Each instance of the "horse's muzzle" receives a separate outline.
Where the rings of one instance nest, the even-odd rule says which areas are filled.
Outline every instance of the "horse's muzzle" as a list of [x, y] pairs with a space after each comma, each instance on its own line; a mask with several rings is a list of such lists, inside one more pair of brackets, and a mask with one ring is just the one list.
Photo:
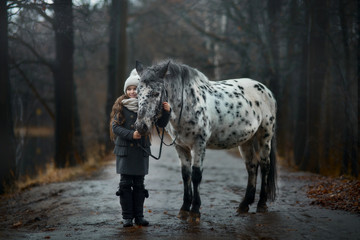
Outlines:
[[135, 124], [135, 129], [142, 135], [147, 135], [148, 133], [148, 128], [146, 124], [145, 123], [141, 123], [137, 122]]

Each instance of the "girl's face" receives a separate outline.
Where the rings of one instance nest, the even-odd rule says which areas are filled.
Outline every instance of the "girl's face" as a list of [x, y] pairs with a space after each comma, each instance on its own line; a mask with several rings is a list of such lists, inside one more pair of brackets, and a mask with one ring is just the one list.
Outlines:
[[137, 86], [132, 85], [130, 86], [126, 89], [126, 95], [131, 98], [137, 98], [137, 94], [136, 90]]

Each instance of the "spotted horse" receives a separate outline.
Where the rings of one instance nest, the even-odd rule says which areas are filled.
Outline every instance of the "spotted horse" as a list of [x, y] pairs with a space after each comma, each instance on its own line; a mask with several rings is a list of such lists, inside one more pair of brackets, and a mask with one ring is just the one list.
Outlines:
[[209, 81], [205, 75], [196, 69], [169, 59], [148, 67], [143, 66], [140, 62], [136, 62], [136, 69], [141, 78], [137, 89], [139, 102], [138, 118], [135, 124], [136, 129], [143, 135], [149, 134], [154, 124], [161, 116], [161, 102], [167, 100], [173, 109], [166, 130], [175, 141], [175, 147], [181, 162], [181, 169], [184, 187], [183, 202], [178, 217], [192, 221], [199, 221], [201, 201], [199, 188], [202, 178], [204, 156], [206, 148], [213, 149], [230, 149], [238, 146], [241, 154], [245, 161], [248, 177], [248, 181], [245, 196], [239, 205], [237, 212], [246, 214], [249, 210], [249, 205], [253, 203], [255, 198], [258, 165], [261, 170], [261, 183], [260, 198], [257, 205], [257, 212], [267, 212], [267, 199], [274, 200], [276, 193], [276, 159], [274, 138], [275, 134], [276, 112], [276, 101], [271, 91], [259, 82], [246, 78], [217, 81]]

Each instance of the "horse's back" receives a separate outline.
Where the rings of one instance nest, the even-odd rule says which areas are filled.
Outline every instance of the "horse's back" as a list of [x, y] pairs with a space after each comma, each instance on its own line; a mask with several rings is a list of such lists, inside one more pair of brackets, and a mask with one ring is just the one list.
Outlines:
[[233, 147], [246, 141], [252, 137], [256, 132], [259, 126], [263, 124], [264, 118], [269, 118], [275, 114], [276, 105], [271, 91], [259, 82], [248, 78], [243, 78], [239, 79], [233, 79], [211, 82], [215, 93], [212, 95], [212, 99], [208, 103], [208, 108], [212, 109], [209, 114], [213, 120], [212, 125], [212, 133], [208, 143], [211, 148], [224, 148]]
[[240, 97], [249, 101], [251, 101], [251, 105], [254, 104], [261, 108], [265, 111], [270, 111], [272, 115], [275, 115], [276, 109], [276, 101], [274, 97], [272, 92], [263, 84], [255, 80], [248, 78], [240, 78], [236, 79], [232, 79], [217, 81], [212, 82], [212, 85], [216, 88], [220, 89], [222, 91], [229, 92], [230, 94], [229, 96], [235, 95], [235, 97]]

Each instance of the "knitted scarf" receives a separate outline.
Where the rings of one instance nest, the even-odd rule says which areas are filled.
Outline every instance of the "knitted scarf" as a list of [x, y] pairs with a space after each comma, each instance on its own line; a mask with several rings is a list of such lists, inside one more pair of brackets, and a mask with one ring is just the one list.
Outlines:
[[137, 113], [138, 109], [138, 99], [136, 98], [128, 98], [130, 99], [126, 99], [122, 100], [123, 105], [128, 109], [133, 112]]

